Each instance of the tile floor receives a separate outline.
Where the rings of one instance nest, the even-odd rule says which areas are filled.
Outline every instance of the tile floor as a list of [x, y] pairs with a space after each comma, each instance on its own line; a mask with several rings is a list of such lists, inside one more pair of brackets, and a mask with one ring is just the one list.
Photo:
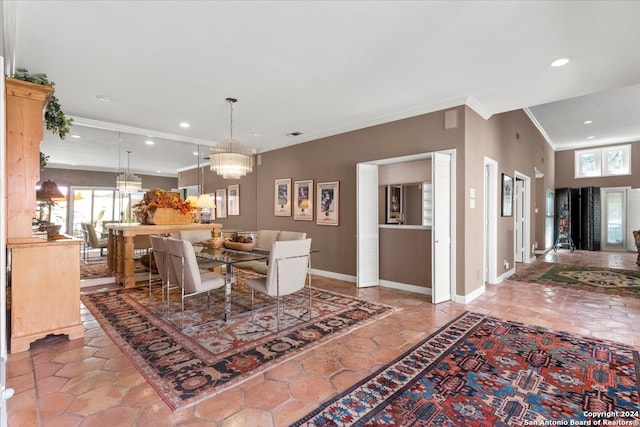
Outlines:
[[[375, 301], [379, 301], [402, 308], [398, 312], [286, 362], [238, 386], [187, 409], [172, 413], [129, 361], [111, 341], [86, 309], [81, 310], [86, 330], [85, 339], [70, 341], [64, 338], [52, 337], [35, 343], [29, 351], [10, 355], [7, 367], [7, 387], [15, 389], [15, 396], [8, 401], [9, 426], [115, 426], [284, 426], [297, 419], [401, 354], [413, 345], [465, 310], [481, 312], [506, 319], [623, 342], [640, 348], [640, 300], [539, 285], [507, 281], [499, 285], [487, 285], [485, 293], [468, 305], [448, 302], [433, 306], [424, 295], [380, 287], [358, 290], [352, 284], [314, 276], [313, 282], [316, 286]], [[637, 270], [634, 253], [579, 252], [561, 251], [543, 256], [546, 261], [621, 268]]]

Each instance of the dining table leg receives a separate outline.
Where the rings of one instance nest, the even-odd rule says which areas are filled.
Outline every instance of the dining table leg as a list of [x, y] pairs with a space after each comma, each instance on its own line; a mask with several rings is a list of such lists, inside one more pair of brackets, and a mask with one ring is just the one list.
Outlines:
[[232, 277], [232, 264], [227, 264], [225, 270], [225, 308], [224, 306], [225, 315], [224, 317], [227, 324], [230, 321], [231, 311], [231, 299]]

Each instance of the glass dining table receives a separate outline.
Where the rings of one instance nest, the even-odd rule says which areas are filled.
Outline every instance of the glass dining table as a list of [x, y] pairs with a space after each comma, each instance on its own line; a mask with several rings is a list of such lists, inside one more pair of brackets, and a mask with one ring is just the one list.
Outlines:
[[232, 269], [234, 264], [246, 261], [253, 261], [267, 259], [269, 255], [269, 252], [256, 250], [250, 252], [240, 251], [223, 248], [210, 248], [204, 247], [196, 256], [215, 261], [225, 264], [226, 269], [225, 276], [225, 322], [230, 321], [231, 311], [231, 292], [233, 281]]

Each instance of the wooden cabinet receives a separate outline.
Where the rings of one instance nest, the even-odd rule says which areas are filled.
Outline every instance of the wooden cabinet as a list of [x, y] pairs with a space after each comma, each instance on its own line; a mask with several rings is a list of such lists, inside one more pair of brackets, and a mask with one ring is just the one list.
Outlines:
[[28, 350], [31, 343], [50, 334], [66, 334], [70, 339], [83, 338], [84, 331], [80, 315], [80, 274], [79, 265], [80, 239], [69, 239], [53, 241], [45, 241], [41, 239], [26, 239], [22, 242], [9, 244], [11, 272], [10, 276], [11, 296], [11, 328], [10, 351], [12, 353]]
[[51, 87], [26, 82], [6, 77], [6, 152], [7, 218], [12, 218], [7, 227], [7, 238], [28, 238], [32, 236], [31, 222], [34, 215], [36, 200], [36, 185], [40, 178], [40, 144], [43, 138], [43, 114], [44, 108], [53, 91]]
[[36, 185], [40, 178], [40, 146], [43, 136], [43, 113], [45, 106], [53, 91], [51, 87], [6, 78], [6, 191], [7, 199], [6, 224], [7, 246], [9, 250], [11, 331], [10, 348], [11, 353], [28, 350], [31, 342], [51, 334], [66, 334], [71, 339], [82, 338], [84, 329], [80, 319], [80, 240], [72, 239], [48, 241], [32, 237], [32, 219], [35, 213], [36, 197]]

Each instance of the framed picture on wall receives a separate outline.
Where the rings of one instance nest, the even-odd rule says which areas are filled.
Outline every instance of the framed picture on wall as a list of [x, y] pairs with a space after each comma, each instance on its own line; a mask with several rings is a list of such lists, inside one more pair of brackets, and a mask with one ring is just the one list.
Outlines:
[[294, 181], [294, 220], [300, 220], [313, 221], [313, 202], [314, 188], [313, 190], [314, 181], [311, 180]]
[[326, 225], [339, 226], [339, 181], [333, 182], [317, 183], [317, 193], [316, 223], [319, 225]]
[[238, 184], [228, 186], [227, 195], [228, 210], [227, 214], [230, 216], [240, 216], [239, 199], [239, 184]]
[[386, 224], [403, 224], [403, 189], [401, 185], [388, 185], [386, 188]]
[[217, 189], [216, 192], [216, 218], [227, 218], [227, 204], [226, 189]]
[[285, 179], [276, 179], [274, 189], [274, 216], [291, 216], [291, 178], [287, 178]]
[[502, 217], [511, 217], [513, 214], [513, 178], [503, 173], [502, 176]]

